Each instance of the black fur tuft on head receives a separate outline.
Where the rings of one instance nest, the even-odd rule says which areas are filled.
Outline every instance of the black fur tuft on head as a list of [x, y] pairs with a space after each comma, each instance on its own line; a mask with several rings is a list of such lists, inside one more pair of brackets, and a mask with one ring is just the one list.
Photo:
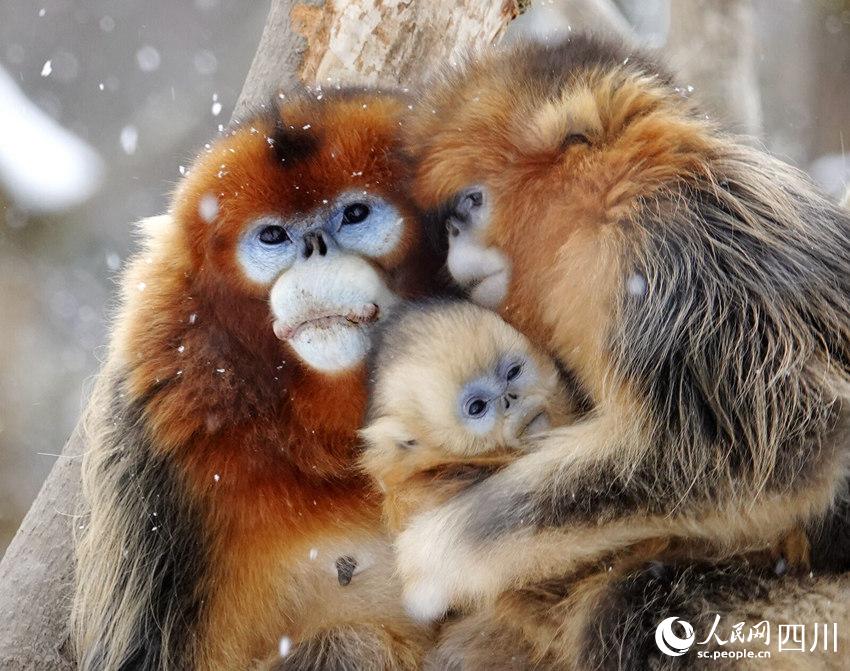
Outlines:
[[307, 158], [315, 152], [319, 145], [318, 138], [307, 129], [295, 127], [286, 123], [284, 119], [277, 117], [274, 130], [268, 141], [275, 161], [287, 167]]

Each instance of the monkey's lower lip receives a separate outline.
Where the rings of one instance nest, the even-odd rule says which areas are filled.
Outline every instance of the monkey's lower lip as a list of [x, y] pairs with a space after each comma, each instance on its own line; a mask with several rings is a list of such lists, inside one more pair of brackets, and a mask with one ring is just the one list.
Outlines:
[[273, 329], [277, 338], [281, 340], [291, 340], [302, 330], [306, 328], [320, 329], [339, 325], [352, 327], [375, 322], [379, 316], [379, 306], [371, 302], [358, 310], [353, 310], [343, 313], [329, 312], [313, 315], [295, 324], [285, 324], [279, 321], [274, 322]]

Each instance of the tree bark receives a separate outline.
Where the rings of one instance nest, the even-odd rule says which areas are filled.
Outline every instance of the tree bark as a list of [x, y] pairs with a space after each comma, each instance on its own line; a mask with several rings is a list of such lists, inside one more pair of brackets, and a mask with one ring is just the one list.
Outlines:
[[80, 457], [85, 446], [79, 424], [53, 468], [0, 563], [0, 668], [15, 671], [19, 669], [40, 669], [62, 671], [75, 667], [69, 654], [67, 622], [70, 604], [73, 575], [73, 544], [72, 537], [75, 515], [79, 508], [80, 480]]
[[[432, 67], [444, 63], [464, 51], [478, 49], [497, 39], [524, 4], [524, 0], [460, 0], [453, 2], [432, 2], [428, 0], [272, 0], [265, 28], [234, 114], [240, 116], [266, 101], [274, 90], [291, 88], [299, 82], [329, 84], [344, 83], [390, 85], [416, 82]], [[80, 457], [86, 446], [80, 424], [70, 439], [0, 563], [0, 669], [12, 671], [28, 670], [63, 671], [75, 668], [69, 653], [67, 625], [72, 592], [74, 512], [80, 509]]]
[[463, 0], [459, 2], [432, 2], [428, 0], [334, 0], [299, 2], [280, 0], [273, 4], [258, 49], [236, 107], [235, 117], [267, 101], [275, 90], [291, 88], [301, 82], [311, 85], [333, 86], [341, 83], [376, 86], [401, 86], [419, 81], [434, 69], [468, 51], [475, 51], [497, 40], [510, 22], [524, 9], [530, 0]]

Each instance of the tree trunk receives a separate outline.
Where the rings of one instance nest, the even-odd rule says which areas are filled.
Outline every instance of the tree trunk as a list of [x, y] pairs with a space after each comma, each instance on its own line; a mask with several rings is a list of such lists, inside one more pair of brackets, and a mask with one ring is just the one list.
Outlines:
[[[272, 91], [294, 87], [298, 82], [330, 84], [345, 83], [392, 85], [415, 82], [427, 73], [427, 68], [444, 63], [463, 51], [479, 49], [497, 39], [520, 10], [521, 0], [459, 0], [452, 2], [432, 2], [428, 0], [312, 0], [308, 3], [291, 0], [272, 0], [265, 28], [236, 109], [237, 117], [267, 100]], [[12, 671], [27, 670], [62, 671], [75, 668], [69, 656], [67, 624], [72, 590], [74, 512], [79, 509], [80, 479], [79, 457], [85, 449], [84, 433], [78, 425], [0, 563], [0, 669]]]

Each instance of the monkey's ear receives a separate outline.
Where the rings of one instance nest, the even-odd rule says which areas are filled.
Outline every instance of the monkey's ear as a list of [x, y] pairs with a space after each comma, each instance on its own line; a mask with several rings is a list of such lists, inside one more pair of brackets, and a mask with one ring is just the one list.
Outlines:
[[286, 123], [284, 119], [277, 117], [272, 134], [268, 139], [269, 144], [273, 150], [273, 154], [277, 162], [281, 163], [285, 166], [289, 166], [308, 157], [318, 149], [319, 142], [316, 136], [310, 132], [310, 128], [294, 126]]

